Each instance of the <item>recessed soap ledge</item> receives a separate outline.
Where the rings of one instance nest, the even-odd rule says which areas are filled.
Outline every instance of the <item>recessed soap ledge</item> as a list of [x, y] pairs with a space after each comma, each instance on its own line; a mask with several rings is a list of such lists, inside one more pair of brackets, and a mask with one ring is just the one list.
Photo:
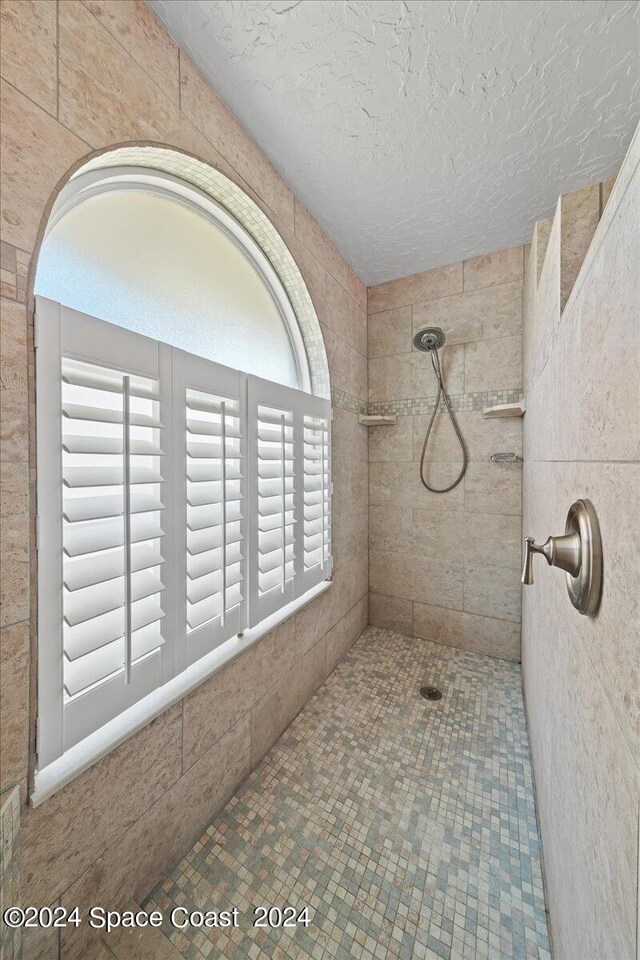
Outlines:
[[516, 402], [492, 406], [483, 408], [483, 418], [499, 418], [522, 417], [526, 410], [526, 404], [524, 399]]
[[367, 415], [359, 414], [359, 423], [366, 426], [371, 426], [392, 425], [397, 423], [397, 414], [389, 415]]

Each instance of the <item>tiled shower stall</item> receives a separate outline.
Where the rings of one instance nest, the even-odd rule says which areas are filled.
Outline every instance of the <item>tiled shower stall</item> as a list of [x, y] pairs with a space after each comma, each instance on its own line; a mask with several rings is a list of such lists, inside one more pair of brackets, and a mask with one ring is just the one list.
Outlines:
[[[248, 929], [211, 933], [174, 929], [97, 939], [89, 927], [2, 932], [5, 956], [30, 960], [238, 957], [487, 960], [555, 956], [569, 960], [632, 960], [637, 949], [638, 813], [638, 641], [640, 329], [637, 279], [639, 142], [636, 134], [618, 176], [563, 194], [555, 210], [540, 210], [531, 241], [367, 288], [298, 198], [144, 3], [2, 0], [2, 614], [1, 817], [5, 894], [39, 906], [206, 907], [310, 905], [313, 923], [290, 932]], [[29, 803], [36, 763], [37, 568], [33, 284], [40, 244], [55, 196], [74, 171], [116, 149], [169, 152], [183, 172], [197, 159], [241, 206], [280, 269], [310, 294], [309, 324], [326, 354], [331, 382], [334, 570], [331, 587], [36, 806]], [[583, 495], [597, 504], [605, 549], [605, 585], [601, 613], [592, 621], [575, 614], [558, 571], [537, 568], [536, 583], [520, 591], [521, 537], [562, 533], [568, 505]], [[442, 326], [447, 339], [441, 354], [446, 385], [470, 453], [467, 475], [451, 493], [438, 496], [423, 489], [418, 470], [424, 432], [436, 398], [429, 358], [411, 345], [422, 326]], [[460, 465], [450, 421], [438, 415], [426, 461], [427, 476], [438, 485], [450, 482]], [[487, 419], [482, 409], [523, 400], [525, 417]], [[367, 428], [359, 420], [362, 415], [395, 415], [395, 423]], [[443, 699], [431, 702], [419, 696], [424, 683], [441, 688]], [[514, 454], [513, 462], [490, 462], [495, 453]]]

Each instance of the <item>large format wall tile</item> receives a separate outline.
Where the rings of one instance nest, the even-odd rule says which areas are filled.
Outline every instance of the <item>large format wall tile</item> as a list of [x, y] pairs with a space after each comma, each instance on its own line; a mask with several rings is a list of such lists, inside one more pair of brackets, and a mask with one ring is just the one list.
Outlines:
[[490, 340], [473, 342], [465, 344], [464, 379], [465, 390], [469, 393], [504, 389], [518, 388], [522, 386], [522, 337], [518, 336], [503, 338], [496, 341]]
[[88, 152], [89, 146], [55, 121], [52, 117], [6, 83], [1, 85], [3, 128], [2, 226], [3, 241], [25, 250], [32, 250], [46, 205], [57, 183], [76, 161]]
[[84, 0], [86, 6], [97, 19], [101, 22], [151, 78], [177, 105], [179, 101], [179, 52], [177, 44], [166, 32], [158, 19], [142, 0], [120, 0], [116, 3], [103, 0]]
[[429, 640], [508, 660], [520, 660], [520, 624], [472, 614], [423, 603], [415, 603], [413, 632], [417, 636]]
[[[456, 412], [456, 419], [461, 430], [470, 460], [488, 461], [492, 454], [510, 452], [520, 456], [522, 452], [522, 425], [519, 418], [507, 418], [485, 419], [480, 410], [465, 412]], [[434, 421], [425, 455], [426, 462], [445, 460], [461, 460], [460, 445], [448, 415], [441, 413]], [[414, 437], [414, 459], [419, 461], [430, 415], [417, 415], [413, 417]], [[382, 432], [385, 428], [377, 428]]]
[[2, 77], [53, 116], [57, 114], [57, 86], [56, 82], [57, 60], [56, 37], [57, 23], [56, 0], [3, 0], [0, 10], [2, 67]]
[[461, 564], [448, 560], [433, 559], [387, 551], [383, 552], [372, 550], [370, 556], [370, 588], [373, 593], [386, 594], [403, 599], [433, 603], [449, 609], [463, 610], [463, 568]]
[[102, 854], [108, 846], [158, 800], [181, 775], [182, 706], [178, 703], [30, 813], [23, 822], [23, 886], [27, 901], [36, 904], [45, 903], [61, 892]]
[[445, 331], [448, 344], [521, 335], [522, 317], [522, 280], [517, 280], [492, 287], [473, 290], [460, 294], [415, 304], [413, 308], [413, 333], [425, 326], [441, 326]]
[[412, 336], [412, 309], [410, 305], [370, 315], [368, 319], [368, 358], [406, 353], [410, 347]]
[[[250, 772], [250, 735], [249, 718], [246, 714], [232, 729], [210, 746], [209, 750], [109, 847], [102, 857], [92, 864], [64, 894], [61, 903], [69, 909], [78, 904], [81, 914], [86, 915], [91, 906], [99, 904], [115, 909], [123, 908], [132, 898], [141, 902], [170, 869]], [[85, 924], [77, 929], [70, 927], [62, 931], [60, 960], [83, 960], [92, 932]]]
[[[413, 554], [474, 564], [492, 564], [492, 575], [499, 586], [502, 578], [498, 567], [512, 570], [519, 562], [521, 550], [521, 521], [519, 516], [472, 513], [448, 508], [441, 511], [417, 509], [413, 511]], [[375, 544], [376, 524], [372, 515], [371, 520], [371, 538]]]
[[463, 288], [463, 270], [462, 263], [456, 263], [381, 284], [368, 289], [368, 313], [372, 314], [402, 306], [461, 292]]
[[464, 291], [517, 281], [522, 282], [524, 265], [522, 245], [513, 247], [505, 248], [464, 261]]
[[29, 713], [29, 649], [30, 643], [28, 623], [19, 623], [0, 629], [0, 793], [10, 786], [26, 779], [28, 759]]

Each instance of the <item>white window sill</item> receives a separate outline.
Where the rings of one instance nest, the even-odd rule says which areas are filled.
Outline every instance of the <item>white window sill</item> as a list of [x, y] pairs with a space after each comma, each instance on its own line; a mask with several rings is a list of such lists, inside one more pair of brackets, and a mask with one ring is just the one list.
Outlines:
[[223, 644], [77, 744], [47, 766], [35, 773], [34, 788], [29, 798], [31, 806], [36, 807], [160, 714], [179, 701], [225, 665], [266, 635], [331, 586], [331, 580], [320, 583], [254, 627], [245, 630], [241, 637], [231, 639]]

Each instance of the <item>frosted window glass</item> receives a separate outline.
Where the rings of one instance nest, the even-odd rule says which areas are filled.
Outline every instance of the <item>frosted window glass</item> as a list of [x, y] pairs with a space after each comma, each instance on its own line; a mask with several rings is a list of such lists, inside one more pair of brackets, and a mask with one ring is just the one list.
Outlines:
[[228, 366], [296, 388], [300, 387], [294, 352], [285, 323], [265, 282], [242, 250], [222, 230], [204, 216], [178, 202], [141, 191], [126, 190], [95, 196], [74, 207], [50, 230], [39, 256], [35, 288], [36, 293], [81, 311]]

